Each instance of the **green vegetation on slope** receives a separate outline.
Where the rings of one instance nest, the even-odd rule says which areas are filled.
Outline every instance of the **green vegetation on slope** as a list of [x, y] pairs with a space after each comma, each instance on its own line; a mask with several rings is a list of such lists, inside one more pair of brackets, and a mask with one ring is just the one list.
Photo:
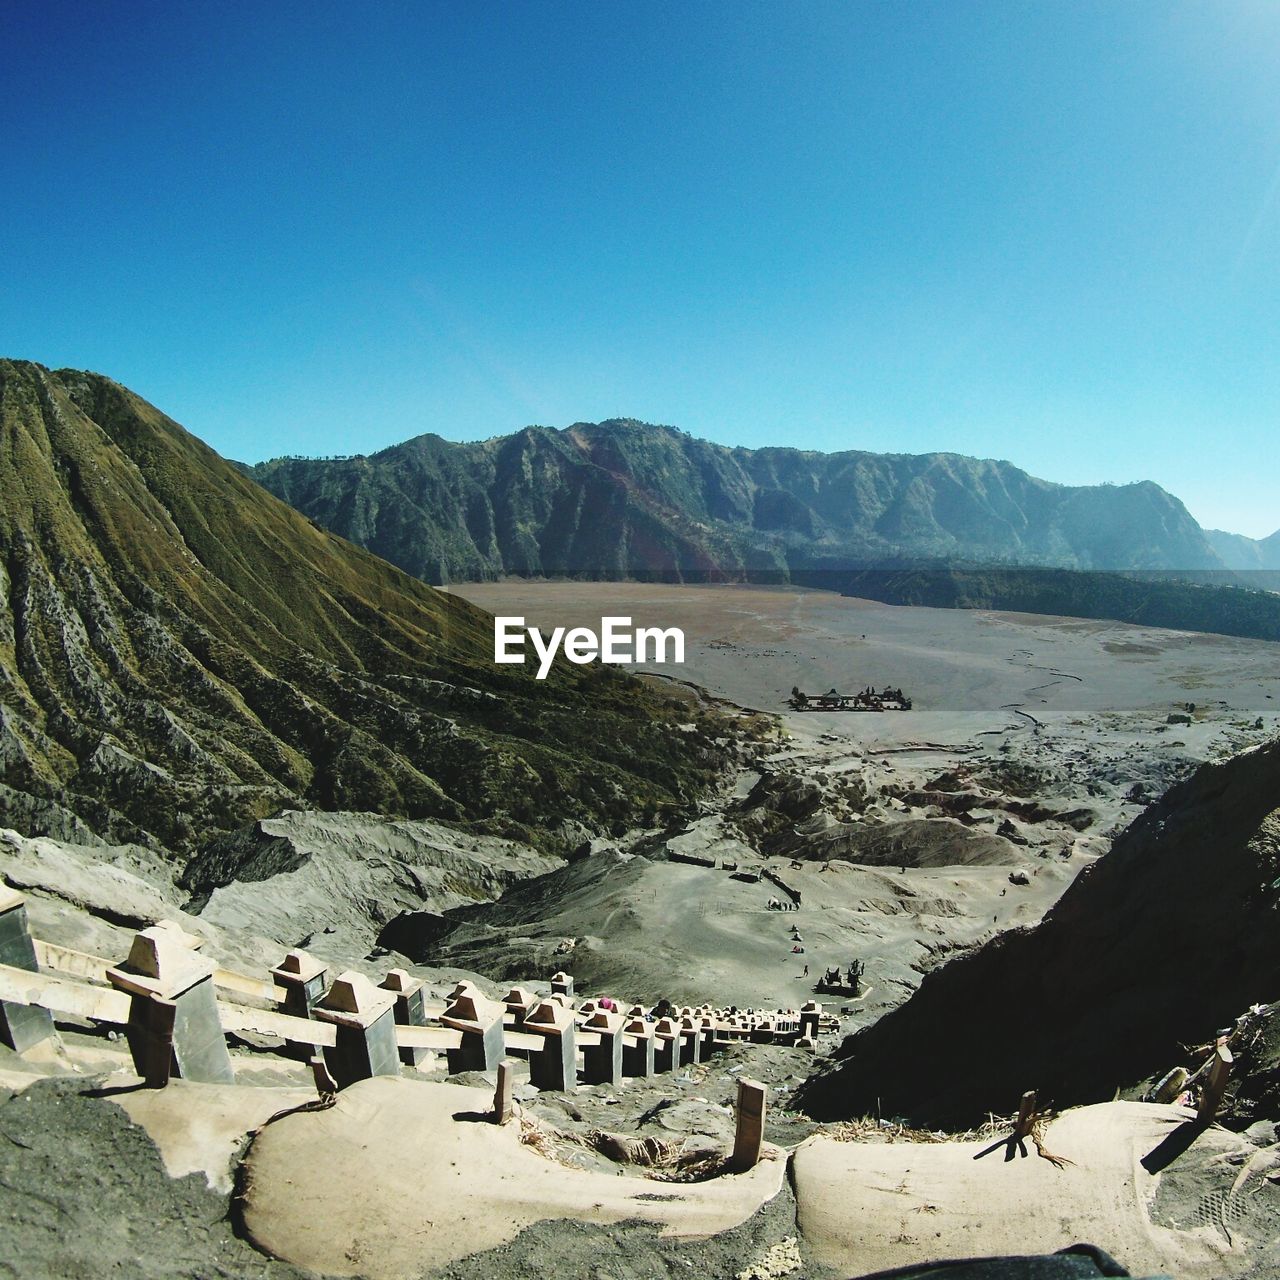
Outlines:
[[548, 681], [536, 683], [524, 668], [494, 667], [490, 618], [465, 602], [433, 590], [291, 510], [149, 404], [105, 377], [0, 360], [0, 821], [31, 834], [135, 840], [191, 851], [231, 827], [286, 806], [357, 809], [449, 820], [553, 843], [566, 819], [594, 829], [649, 817], [685, 802], [719, 776], [726, 752], [711, 740], [724, 726], [702, 715], [698, 732], [680, 732], [674, 721], [696, 718], [616, 670], [559, 663]]

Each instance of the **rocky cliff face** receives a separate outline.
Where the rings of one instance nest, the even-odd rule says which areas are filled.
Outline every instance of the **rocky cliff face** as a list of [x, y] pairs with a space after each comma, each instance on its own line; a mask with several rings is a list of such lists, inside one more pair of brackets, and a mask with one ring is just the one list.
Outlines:
[[25, 833], [196, 850], [229, 829], [287, 807], [351, 809], [449, 820], [495, 834], [550, 839], [566, 820], [596, 828], [674, 805], [713, 779], [724, 758], [708, 734], [677, 732], [674, 712], [657, 694], [610, 669], [558, 666], [548, 681], [536, 683], [524, 668], [493, 666], [491, 620], [466, 602], [440, 594], [294, 512], [150, 405], [106, 377], [0, 360], [0, 823]]
[[751, 571], [787, 572], [910, 559], [955, 559], [1079, 568], [1222, 569], [1223, 563], [1183, 504], [1153, 483], [1072, 488], [1036, 479], [1010, 464], [946, 454], [884, 455], [855, 451], [828, 455], [786, 448], [726, 449], [667, 427], [617, 420], [556, 430], [536, 428], [476, 444], [456, 444], [428, 434], [370, 456], [339, 460], [278, 459], [250, 469], [254, 479], [315, 520], [427, 581], [472, 580], [501, 575], [575, 574], [612, 578], [648, 573], [740, 576]]
[[969, 1125], [994, 1112], [1015, 1110], [1020, 1093], [1032, 1088], [1061, 1105], [1107, 1100], [1120, 1082], [1134, 1081], [1181, 1061], [1180, 1045], [1203, 1041], [1251, 1005], [1280, 998], [1280, 745], [1280, 739], [1221, 763], [1205, 765], [1171, 790], [1118, 837], [1110, 853], [1082, 875], [1038, 927], [1009, 933], [929, 974], [909, 1002], [845, 1042], [830, 1067], [807, 1082], [803, 1104], [819, 1116], [903, 1115], [925, 1124]]

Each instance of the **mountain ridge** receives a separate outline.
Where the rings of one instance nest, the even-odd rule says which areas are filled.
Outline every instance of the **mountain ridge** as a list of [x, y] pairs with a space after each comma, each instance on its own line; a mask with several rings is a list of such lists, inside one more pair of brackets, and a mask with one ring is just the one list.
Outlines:
[[1083, 569], [1224, 570], [1225, 560], [1179, 500], [1149, 480], [1127, 485], [1073, 486], [1042, 480], [1007, 462], [952, 453], [880, 454], [854, 449], [831, 454], [774, 445], [756, 449], [702, 441], [677, 428], [615, 419], [560, 428], [532, 427], [479, 442], [457, 443], [428, 432], [371, 454], [341, 459], [276, 458], [249, 468], [251, 476], [304, 513], [428, 581], [564, 574], [621, 578], [638, 573], [749, 575], [941, 558]]
[[1205, 532], [1210, 544], [1229, 569], [1248, 571], [1264, 570], [1271, 571], [1280, 571], [1280, 529], [1263, 539], [1253, 539], [1246, 536], [1208, 528]]

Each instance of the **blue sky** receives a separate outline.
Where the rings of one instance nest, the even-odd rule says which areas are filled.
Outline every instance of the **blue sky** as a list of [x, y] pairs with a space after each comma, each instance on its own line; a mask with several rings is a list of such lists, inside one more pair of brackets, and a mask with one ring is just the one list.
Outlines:
[[1153, 479], [1179, 495], [1202, 523], [1262, 537], [1280, 526], [1280, 342], [1280, 7], [1269, 0], [847, 3], [173, 4], [9, 0], [0, 12], [5, 195], [1, 205], [0, 354], [102, 371], [130, 385], [230, 457], [365, 452], [427, 430], [460, 440], [620, 415], [667, 423], [727, 444], [956, 452], [1003, 458], [1064, 483]]

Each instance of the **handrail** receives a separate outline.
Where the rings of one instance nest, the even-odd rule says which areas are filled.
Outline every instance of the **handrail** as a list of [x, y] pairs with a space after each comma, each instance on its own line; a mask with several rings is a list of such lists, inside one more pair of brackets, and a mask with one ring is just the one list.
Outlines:
[[0, 965], [0, 1000], [22, 1005], [43, 1007], [54, 1013], [120, 1025], [128, 1023], [131, 996], [114, 989], [94, 986], [7, 965]]

